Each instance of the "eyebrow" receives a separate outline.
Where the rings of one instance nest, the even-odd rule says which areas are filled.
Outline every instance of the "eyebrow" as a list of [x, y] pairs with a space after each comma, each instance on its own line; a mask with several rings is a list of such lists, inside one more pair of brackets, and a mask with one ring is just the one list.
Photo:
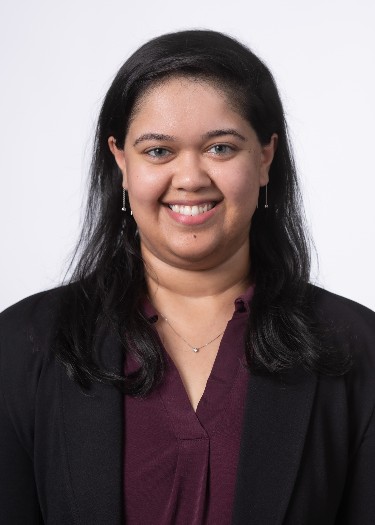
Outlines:
[[227, 128], [229, 129], [219, 129], [210, 131], [203, 135], [204, 138], [213, 138], [226, 135], [231, 135], [236, 137], [242, 140], [242, 141], [246, 141], [246, 138], [242, 135], [236, 130], [231, 128]]
[[[133, 145], [134, 146], [142, 142], [151, 140], [164, 141], [168, 141], [170, 142], [177, 141], [177, 137], [169, 135], [156, 133], [145, 133], [136, 139]], [[227, 135], [231, 135], [236, 137], [243, 141], [247, 139], [236, 130], [231, 128], [227, 129], [218, 129], [210, 131], [202, 135], [202, 138], [213, 138]]]
[[150, 140], [167, 141], [175, 141], [178, 139], [175, 137], [170, 135], [155, 133], [145, 133], [136, 139], [133, 145], [134, 146], [135, 146], [141, 142]]

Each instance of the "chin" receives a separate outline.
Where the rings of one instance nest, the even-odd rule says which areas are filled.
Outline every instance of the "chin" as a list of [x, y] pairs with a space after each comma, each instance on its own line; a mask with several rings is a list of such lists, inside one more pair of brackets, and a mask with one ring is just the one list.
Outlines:
[[199, 251], [194, 252], [190, 251], [188, 253], [184, 252], [175, 252], [173, 255], [174, 261], [173, 265], [182, 268], [186, 269], [201, 270], [207, 270], [220, 265], [228, 259], [228, 255], [223, 253], [219, 253], [215, 250], [211, 249], [207, 251]]

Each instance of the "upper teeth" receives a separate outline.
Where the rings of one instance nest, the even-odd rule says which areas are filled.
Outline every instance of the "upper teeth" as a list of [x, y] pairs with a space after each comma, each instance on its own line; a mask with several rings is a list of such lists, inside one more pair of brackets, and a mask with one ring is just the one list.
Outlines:
[[169, 206], [171, 210], [177, 213], [190, 216], [193, 216], [204, 213], [210, 210], [214, 207], [214, 203], [206, 203], [208, 204], [200, 205], [192, 205], [194, 206], [180, 205], [174, 204]]

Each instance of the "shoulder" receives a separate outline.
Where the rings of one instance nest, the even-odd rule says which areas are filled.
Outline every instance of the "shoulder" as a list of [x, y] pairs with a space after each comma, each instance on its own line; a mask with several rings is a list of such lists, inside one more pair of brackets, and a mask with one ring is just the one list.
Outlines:
[[0, 313], [0, 346], [4, 347], [9, 344], [35, 343], [34, 351], [38, 350], [37, 345], [41, 346], [42, 342], [52, 334], [64, 296], [65, 285], [57, 288], [35, 294], [20, 301]]
[[53, 349], [53, 342], [56, 331], [59, 311], [65, 287], [60, 287], [55, 289], [39, 293], [22, 300], [4, 311], [0, 315], [0, 385], [3, 395], [21, 396], [21, 393], [31, 396], [35, 393], [43, 367], [47, 361]]
[[323, 326], [326, 332], [330, 352], [345, 351], [350, 355], [352, 366], [343, 379], [345, 380], [347, 396], [353, 408], [353, 418], [357, 418], [359, 413], [370, 418], [374, 411], [375, 403], [375, 313], [369, 309], [353, 301], [316, 287], [312, 287], [312, 295], [313, 309], [320, 326]]
[[0, 427], [13, 428], [24, 447], [32, 456], [33, 446], [33, 431], [37, 407], [55, 400], [56, 378], [56, 360], [52, 358], [54, 351], [54, 341], [58, 322], [60, 307], [66, 286], [39, 293], [20, 301], [7, 309], [0, 314]]
[[329, 340], [335, 345], [347, 346], [355, 362], [363, 362], [370, 366], [374, 373], [375, 379], [375, 313], [366, 307], [356, 302], [314, 286], [312, 289], [311, 301], [314, 314], [320, 325], [324, 326], [327, 332]]
[[375, 337], [375, 313], [368, 308], [354, 301], [325, 290], [316, 286], [311, 286], [312, 292], [311, 296], [314, 310], [318, 317], [329, 322], [343, 327], [345, 326], [353, 331], [357, 331]]

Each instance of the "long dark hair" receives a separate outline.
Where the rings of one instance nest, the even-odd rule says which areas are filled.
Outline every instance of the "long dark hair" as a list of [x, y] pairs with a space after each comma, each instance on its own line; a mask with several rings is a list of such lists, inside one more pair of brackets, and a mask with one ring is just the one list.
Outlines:
[[[265, 207], [263, 190], [260, 195], [259, 206], [253, 217], [250, 234], [251, 258], [251, 278], [256, 284], [245, 340], [245, 348], [248, 365], [255, 372], [281, 372], [299, 364], [311, 371], [342, 375], [348, 363], [339, 356], [329, 358], [316, 334], [310, 307], [311, 298], [309, 246], [306, 237], [299, 190], [281, 101], [272, 75], [259, 58], [235, 39], [214, 31], [191, 30], [164, 35], [149, 41], [134, 53], [119, 70], [105, 98], [98, 121], [91, 172], [91, 183], [85, 220], [76, 255], [79, 259], [65, 292], [56, 353], [71, 377], [87, 388], [93, 380], [119, 385], [129, 395], [144, 395], [161, 379], [163, 370], [163, 358], [152, 328], [142, 313], [141, 300], [146, 292], [144, 272], [135, 222], [131, 216], [121, 211], [122, 177], [108, 146], [108, 137], [115, 136], [117, 147], [122, 148], [137, 100], [152, 86], [173, 75], [197, 77], [210, 82], [225, 90], [233, 104], [254, 129], [261, 144], [268, 144], [273, 133], [278, 134], [278, 147], [270, 169], [268, 190], [269, 206]], [[107, 332], [115, 333], [124, 351], [134, 353], [140, 364], [139, 371], [130, 377], [105, 369], [100, 360], [98, 349]]]

